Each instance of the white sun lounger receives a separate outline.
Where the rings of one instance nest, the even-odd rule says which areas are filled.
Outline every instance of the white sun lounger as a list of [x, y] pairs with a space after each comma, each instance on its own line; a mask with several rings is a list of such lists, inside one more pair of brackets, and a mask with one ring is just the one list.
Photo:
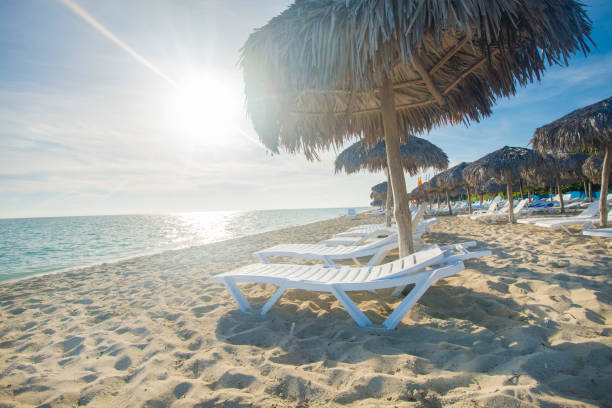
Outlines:
[[[474, 220], [482, 221], [488, 224], [492, 224], [496, 222], [499, 217], [503, 216], [507, 216], [509, 213], [509, 206], [507, 202], [506, 205], [501, 209], [492, 213], [478, 214], [469, 217]], [[528, 203], [528, 199], [524, 199], [517, 203], [514, 209], [514, 214], [516, 218], [526, 211], [525, 208]]]
[[[569, 217], [557, 217], [537, 222], [534, 225], [538, 227], [550, 229], [554, 230], [561, 229], [571, 235], [575, 235], [570, 231], [568, 230], [567, 226], [575, 225], [580, 226], [581, 231], [585, 229], [589, 229], [593, 225], [599, 224], [600, 218], [598, 213], [597, 215], [591, 218], [581, 217], [577, 216]], [[608, 216], [608, 221], [609, 223], [612, 217]]]
[[501, 200], [501, 196], [496, 196], [490, 203], [487, 209], [485, 210], [477, 210], [472, 212], [474, 213], [470, 214], [466, 214], [458, 215], [461, 217], [470, 217], [479, 215], [484, 214], [493, 214], [497, 211], [498, 207], [499, 204]]
[[[378, 231], [384, 231], [390, 228], [395, 228], [395, 231], [397, 231], [397, 227], [396, 225], [389, 227], [386, 226], [386, 224], [368, 224], [360, 226], [354, 227], [342, 233], [336, 234], [334, 238], [341, 237], [361, 237], [374, 234], [375, 237]], [[415, 228], [420, 222], [425, 211], [425, 205], [423, 205], [417, 209], [417, 210], [412, 216], [412, 220], [413, 232]]]
[[371, 257], [366, 266], [375, 265], [384, 259], [387, 253], [397, 248], [398, 244], [397, 234], [395, 233], [385, 238], [378, 239], [366, 244], [357, 246], [328, 246], [324, 244], [283, 244], [252, 253], [254, 256], [260, 258], [263, 263], [270, 263], [268, 258], [272, 256], [283, 256], [292, 257], [290, 263], [293, 263], [296, 259], [319, 260], [330, 266], [335, 266], [334, 261], [343, 260], [352, 260], [359, 265], [357, 258], [364, 257]]
[[[278, 285], [278, 289], [262, 308], [261, 315], [265, 315], [287, 289], [298, 289], [332, 293], [361, 328], [371, 326], [371, 322], [345, 292], [352, 291], [369, 291], [415, 284], [414, 288], [383, 323], [383, 329], [393, 330], [404, 316], [435, 281], [457, 274], [465, 268], [461, 260], [490, 255], [490, 251], [468, 252], [465, 248], [476, 243], [465, 243], [440, 248], [435, 246], [400, 259], [380, 266], [354, 268], [350, 267], [333, 268], [323, 265], [254, 264], [214, 277], [213, 281], [224, 284], [242, 312], [251, 313], [251, 307], [237, 285], [240, 281]], [[437, 268], [425, 269], [437, 264]]]
[[563, 219], [570, 218], [574, 220], [580, 220], [581, 218], [588, 219], [594, 218], [598, 216], [599, 212], [599, 202], [593, 202], [588, 205], [586, 209], [579, 214], [569, 217], [544, 217], [530, 218], [517, 220], [518, 223], [525, 224], [535, 224], [539, 222], [546, 222], [551, 221], [557, 219]]
[[600, 228], [598, 229], [583, 229], [580, 235], [588, 235], [593, 237], [612, 238], [612, 228]]

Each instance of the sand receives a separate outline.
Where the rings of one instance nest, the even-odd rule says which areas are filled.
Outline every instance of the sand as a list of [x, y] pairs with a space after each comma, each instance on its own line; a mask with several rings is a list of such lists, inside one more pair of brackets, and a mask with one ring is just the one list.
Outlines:
[[[282, 242], [316, 242], [354, 225], [381, 220], [362, 216], [358, 219], [338, 219], [202, 246], [0, 285], [0, 407], [305, 407], [332, 406], [365, 407], [510, 406], [579, 407], [612, 406], [611, 251], [601, 239], [574, 237], [525, 225], [488, 225], [455, 217], [442, 217], [424, 237], [425, 242], [442, 244], [476, 239], [479, 249], [492, 249], [492, 257], [466, 261], [466, 271], [436, 283], [392, 332], [358, 328], [331, 295], [289, 290], [265, 317], [241, 314], [222, 285], [211, 283], [211, 276], [250, 262], [253, 251]], [[370, 319], [380, 323], [397, 301], [384, 291], [381, 296], [365, 293], [352, 296]], [[256, 309], [273, 293], [273, 286], [247, 285], [244, 291]]]

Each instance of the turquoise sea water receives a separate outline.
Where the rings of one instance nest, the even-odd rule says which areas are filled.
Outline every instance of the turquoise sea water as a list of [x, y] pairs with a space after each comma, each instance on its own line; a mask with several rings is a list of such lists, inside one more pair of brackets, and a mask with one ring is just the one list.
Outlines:
[[238, 212], [208, 212], [159, 215], [126, 215], [38, 218], [0, 219], [0, 282], [33, 275], [116, 260], [131, 257], [204, 244], [337, 217], [347, 213], [347, 208], [324, 209], [269, 210]]

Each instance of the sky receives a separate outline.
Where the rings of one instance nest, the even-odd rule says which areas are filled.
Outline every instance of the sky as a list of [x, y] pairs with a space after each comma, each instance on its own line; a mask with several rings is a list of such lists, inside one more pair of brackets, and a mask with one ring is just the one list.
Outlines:
[[[46, 216], [185, 212], [224, 210], [367, 206], [371, 186], [385, 180], [383, 173], [334, 174], [333, 162], [338, 151], [323, 152], [319, 162], [309, 162], [301, 155], [271, 154], [261, 145], [245, 113], [242, 77], [238, 65], [239, 50], [250, 33], [286, 8], [290, 1], [214, 0], [2, 0], [0, 4], [0, 124], [0, 218]], [[612, 3], [608, 0], [584, 0], [592, 22], [595, 45], [587, 58], [579, 54], [570, 59], [568, 67], [550, 67], [541, 81], [520, 89], [513, 98], [499, 100], [491, 116], [478, 123], [433, 129], [423, 136], [446, 151], [452, 164], [474, 160], [505, 145], [527, 147], [535, 129], [575, 109], [612, 95]], [[417, 177], [407, 177], [408, 190], [416, 187]]]

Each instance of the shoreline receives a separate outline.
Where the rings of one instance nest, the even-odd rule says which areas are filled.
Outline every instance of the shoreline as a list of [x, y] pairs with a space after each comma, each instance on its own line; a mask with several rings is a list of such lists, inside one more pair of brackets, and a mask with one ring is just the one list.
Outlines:
[[[166, 252], [177, 251], [205, 246], [209, 245], [257, 235], [283, 230], [289, 228], [295, 228], [321, 222], [330, 221], [339, 218], [343, 218], [343, 216], [338, 217], [334, 217], [316, 221], [273, 229], [265, 230], [251, 234], [242, 235], [234, 237], [206, 243], [173, 248], [167, 248], [135, 255], [131, 255], [124, 257], [115, 258], [89, 264], [78, 265], [45, 272], [36, 272], [30, 275], [12, 279], [0, 280], [0, 286], [8, 283], [12, 283], [43, 276], [52, 275], [100, 266], [108, 264], [114, 264], [133, 259], [158, 255], [162, 254]], [[366, 210], [358, 214], [362, 215], [370, 210]], [[61, 218], [59, 217], [40, 217], [43, 218]]]
[[[332, 294], [288, 290], [266, 316], [241, 314], [223, 285], [210, 282], [214, 275], [256, 261], [250, 253], [281, 242], [317, 242], [351, 226], [381, 221], [383, 217], [365, 216], [354, 219], [343, 217], [180, 250], [0, 285], [0, 401], [11, 407], [128, 406], [182, 407], [250, 406], [286, 408], [300, 406], [362, 407], [427, 406], [552, 406], [585, 407], [608, 406], [612, 379], [612, 279], [609, 274], [612, 255], [590, 239], [505, 223], [490, 225], [443, 215], [423, 238], [429, 245], [476, 240], [478, 249], [490, 249], [494, 256], [465, 261], [465, 271], [435, 283], [392, 332], [358, 328]], [[376, 325], [401, 301], [383, 291], [377, 296], [368, 292], [351, 292], [351, 297]], [[243, 292], [256, 311], [276, 291], [272, 285], [245, 284]]]

